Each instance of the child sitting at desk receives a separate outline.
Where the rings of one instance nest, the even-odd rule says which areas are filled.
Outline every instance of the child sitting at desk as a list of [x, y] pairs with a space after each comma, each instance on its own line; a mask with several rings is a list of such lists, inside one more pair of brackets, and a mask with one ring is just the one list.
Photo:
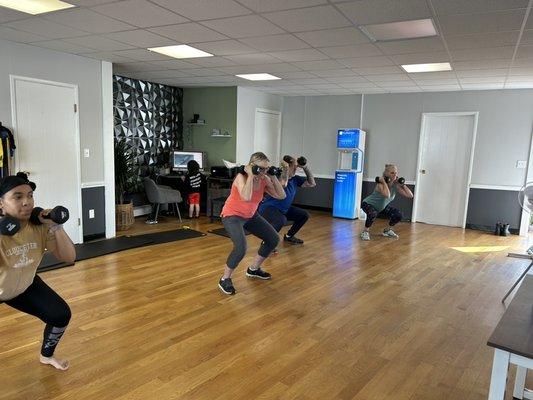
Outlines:
[[187, 164], [187, 173], [182, 179], [184, 180], [187, 193], [188, 200], [189, 206], [189, 218], [199, 218], [200, 208], [200, 190], [202, 177], [200, 171], [199, 173], [200, 167], [198, 162], [194, 160], [190, 160]]

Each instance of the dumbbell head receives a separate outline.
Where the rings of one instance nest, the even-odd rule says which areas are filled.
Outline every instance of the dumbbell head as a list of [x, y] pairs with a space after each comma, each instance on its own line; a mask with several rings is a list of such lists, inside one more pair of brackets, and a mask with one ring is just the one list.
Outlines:
[[281, 169], [274, 166], [270, 166], [267, 171], [267, 173], [268, 175], [280, 177], [282, 172], [282, 170]]
[[401, 177], [399, 178], [398, 178], [397, 182], [402, 185], [405, 183], [405, 178]]
[[[240, 166], [235, 167], [236, 173], [245, 174], [246, 174], [244, 165], [240, 165]], [[259, 175], [261, 168], [255, 165], [253, 165], [252, 168], [252, 174], [255, 175]]]
[[0, 233], [1, 235], [12, 236], [16, 234], [20, 229], [20, 224], [18, 220], [8, 216], [0, 218]]
[[376, 183], [380, 183], [380, 179], [383, 178], [385, 182], [385, 183], [389, 183], [390, 182], [390, 178], [385, 176], [381, 177], [376, 177], [375, 180]]
[[[67, 208], [62, 206], [55, 206], [47, 215], [43, 215], [42, 218], [46, 219], [50, 219], [54, 222], [58, 224], [62, 224], [66, 222], [69, 218], [69, 212]], [[39, 207], [35, 207], [32, 211], [30, 218], [30, 222], [36, 225], [41, 225], [41, 220], [40, 222], [39, 216], [43, 210], [43, 209]]]
[[307, 164], [307, 160], [306, 157], [302, 156], [300, 156], [299, 158], [298, 156], [297, 162], [298, 166], [303, 167]]

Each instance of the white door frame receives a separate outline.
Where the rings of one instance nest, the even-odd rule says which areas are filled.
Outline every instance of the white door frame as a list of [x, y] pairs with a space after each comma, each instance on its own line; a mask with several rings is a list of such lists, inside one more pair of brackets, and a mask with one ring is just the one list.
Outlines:
[[419, 142], [417, 162], [416, 179], [413, 208], [413, 214], [412, 223], [417, 221], [418, 202], [419, 200], [418, 195], [420, 192], [421, 172], [420, 174], [424, 139], [425, 141], [427, 122], [428, 117], [437, 116], [474, 116], [474, 121], [470, 156], [466, 188], [465, 203], [463, 212], [462, 227], [464, 230], [466, 223], [467, 212], [468, 206], [469, 194], [474, 156], [478, 122], [479, 112], [475, 111], [470, 112], [438, 112], [422, 113], [422, 117]]
[[[532, 215], [521, 207], [521, 220], [519, 230], [519, 236], [528, 236], [529, 227], [530, 215]], [[528, 166], [526, 172], [526, 176], [525, 180], [524, 185], [529, 182], [533, 182], [533, 132], [530, 142], [530, 149], [529, 153]]]
[[252, 148], [255, 149], [256, 137], [257, 118], [257, 114], [258, 110], [259, 112], [271, 114], [276, 115], [279, 117], [277, 130], [278, 130], [277, 149], [277, 155], [280, 161], [281, 161], [281, 115], [282, 115], [280, 111], [273, 110], [261, 108], [255, 108], [254, 119], [254, 132], [253, 139]]
[[[15, 86], [17, 81], [21, 81], [32, 82], [46, 85], [70, 88], [74, 90], [75, 104], [79, 105], [78, 85], [33, 78], [21, 76], [13, 75], [10, 74], [10, 86], [12, 118], [12, 125], [15, 131], [14, 137], [16, 146], [19, 147], [18, 138], [16, 134], [17, 128], [17, 102]], [[79, 112], [76, 110], [74, 119], [75, 123], [76, 166], [77, 188], [76, 192], [78, 208], [80, 215], [76, 216], [79, 218], [78, 231], [78, 243], [83, 243], [83, 213], [81, 197], [81, 176], [80, 141], [79, 118]], [[15, 152], [14, 162], [15, 170], [17, 170], [19, 165], [18, 152]]]

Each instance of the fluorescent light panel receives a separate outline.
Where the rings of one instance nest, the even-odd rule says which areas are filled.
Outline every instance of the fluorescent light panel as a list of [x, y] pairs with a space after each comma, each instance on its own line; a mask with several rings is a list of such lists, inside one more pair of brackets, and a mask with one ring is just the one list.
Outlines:
[[280, 78], [267, 73], [259, 73], [255, 74], [245, 74], [235, 75], [238, 77], [249, 80], [254, 81], [276, 80], [282, 79]]
[[55, 11], [69, 8], [74, 7], [74, 5], [58, 0], [0, 0], [0, 6], [12, 9], [33, 15]]
[[407, 21], [366, 25], [358, 27], [374, 42], [381, 41], [386, 41], [417, 38], [435, 36], [437, 35], [432, 19], [420, 19]]
[[412, 64], [400, 65], [406, 72], [411, 73], [429, 72], [448, 71], [452, 70], [450, 63], [447, 62], [443, 63], [439, 63], [417, 64]]
[[214, 55], [187, 45], [175, 45], [173, 46], [166, 46], [162, 47], [148, 48], [148, 50], [169, 56], [174, 58], [181, 59], [189, 58], [210, 57]]

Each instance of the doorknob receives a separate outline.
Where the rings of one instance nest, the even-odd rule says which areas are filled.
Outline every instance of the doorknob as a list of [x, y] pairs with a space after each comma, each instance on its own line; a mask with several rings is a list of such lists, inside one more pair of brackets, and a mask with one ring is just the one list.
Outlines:
[[422, 174], [426, 174], [426, 170], [425, 169], [421, 169], [420, 172]]

